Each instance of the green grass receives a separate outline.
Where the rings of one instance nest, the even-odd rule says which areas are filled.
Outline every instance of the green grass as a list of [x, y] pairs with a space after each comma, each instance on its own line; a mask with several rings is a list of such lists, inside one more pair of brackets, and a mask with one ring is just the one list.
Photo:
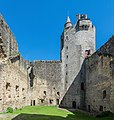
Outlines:
[[93, 116], [87, 115], [89, 114], [82, 113], [78, 111], [77, 111], [73, 113], [69, 111], [60, 109], [56, 107], [52, 106], [29, 106], [27, 107], [26, 107], [22, 109], [15, 111], [14, 113], [6, 114], [4, 115], [9, 115], [13, 116], [12, 118], [8, 117], [6, 118], [8, 119], [0, 119], [1, 120], [114, 120], [114, 117], [113, 116], [105, 117], [98, 118]]
[[68, 111], [59, 109], [60, 108], [56, 109], [58, 108], [54, 106], [28, 106], [22, 109], [23, 110], [18, 110], [13, 113], [14, 114], [18, 114], [22, 113], [29, 114], [38, 114], [47, 115], [56, 116], [60, 116], [65, 117], [69, 114], [73, 115], [74, 114]]

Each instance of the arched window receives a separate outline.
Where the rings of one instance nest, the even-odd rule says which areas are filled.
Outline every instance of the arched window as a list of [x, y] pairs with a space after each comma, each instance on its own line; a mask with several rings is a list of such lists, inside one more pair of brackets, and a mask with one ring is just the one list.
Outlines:
[[57, 92], [57, 95], [60, 96], [60, 92]]
[[44, 95], [46, 95], [46, 91], [44, 91]]

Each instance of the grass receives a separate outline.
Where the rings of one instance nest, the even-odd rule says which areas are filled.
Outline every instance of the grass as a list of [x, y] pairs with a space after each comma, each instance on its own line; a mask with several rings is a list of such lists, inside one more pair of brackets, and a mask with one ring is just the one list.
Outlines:
[[68, 114], [72, 114], [72, 115], [74, 114], [70, 112], [65, 110], [57, 109], [57, 107], [53, 106], [28, 106], [22, 109], [23, 110], [18, 110], [13, 113], [14, 114], [18, 114], [22, 113], [29, 114], [40, 114], [45, 115], [58, 116], [66, 117]]
[[98, 118], [93, 116], [87, 115], [89, 114], [82, 113], [78, 111], [77, 111], [73, 113], [69, 111], [60, 109], [56, 107], [52, 106], [29, 106], [22, 109], [19, 109], [13, 113], [11, 114], [5, 114], [6, 116], [9, 115], [8, 117], [3, 119], [4, 118], [0, 119], [1, 120], [114, 120], [114, 116], [102, 117]]

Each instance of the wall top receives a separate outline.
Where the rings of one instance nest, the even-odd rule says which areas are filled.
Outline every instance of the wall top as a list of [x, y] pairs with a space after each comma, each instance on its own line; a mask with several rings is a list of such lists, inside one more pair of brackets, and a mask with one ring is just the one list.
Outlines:
[[87, 20], [88, 19], [87, 14], [78, 14], [76, 15], [77, 17], [77, 21], [80, 20]]

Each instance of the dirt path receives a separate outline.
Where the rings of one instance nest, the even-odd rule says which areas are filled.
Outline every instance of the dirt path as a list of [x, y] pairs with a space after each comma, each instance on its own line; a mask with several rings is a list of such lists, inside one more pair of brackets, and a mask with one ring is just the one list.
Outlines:
[[0, 114], [0, 120], [13, 120], [13, 118], [14, 118], [18, 115], [6, 114]]

